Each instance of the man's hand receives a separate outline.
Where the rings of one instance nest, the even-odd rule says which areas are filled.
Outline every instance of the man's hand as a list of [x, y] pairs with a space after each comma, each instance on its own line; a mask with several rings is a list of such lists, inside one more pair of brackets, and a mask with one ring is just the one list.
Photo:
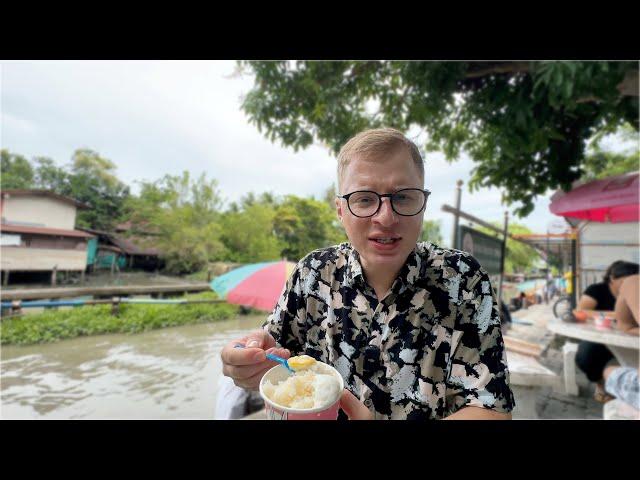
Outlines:
[[340, 407], [346, 414], [350, 420], [373, 420], [373, 415], [371, 411], [350, 392], [348, 390], [344, 389], [341, 396], [340, 403]]
[[[221, 358], [223, 365], [222, 374], [231, 378], [237, 386], [251, 390], [258, 390], [260, 381], [267, 370], [279, 363], [266, 359], [266, 353], [271, 353], [288, 359], [291, 355], [288, 349], [276, 348], [275, 339], [264, 330], [257, 330], [242, 338], [228, 343], [221, 352]], [[237, 345], [242, 345], [246, 348], [233, 348]]]

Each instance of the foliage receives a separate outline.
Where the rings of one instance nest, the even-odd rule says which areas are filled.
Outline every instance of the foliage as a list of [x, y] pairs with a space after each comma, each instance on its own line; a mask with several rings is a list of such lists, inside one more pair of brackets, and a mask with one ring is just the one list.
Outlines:
[[617, 132], [619, 139], [626, 143], [631, 143], [630, 147], [621, 152], [614, 152], [609, 149], [603, 148], [600, 143], [601, 137], [593, 138], [590, 150], [585, 160], [585, 172], [580, 180], [586, 181], [603, 178], [640, 170], [640, 147], [638, 138], [638, 134], [630, 125], [626, 125]]
[[[534, 248], [527, 245], [522, 242], [508, 238], [506, 246], [507, 249], [505, 261], [505, 273], [523, 273], [529, 271], [540, 257], [538, 253]], [[510, 234], [529, 234], [533, 233], [530, 229], [523, 225], [510, 222], [508, 228]], [[495, 236], [495, 232], [485, 227], [473, 227], [482, 232]], [[498, 222], [490, 222], [501, 230], [503, 226]]]
[[34, 173], [33, 167], [27, 159], [21, 155], [11, 153], [6, 149], [0, 150], [0, 184], [2, 190], [11, 189], [25, 189], [32, 188]]
[[67, 196], [87, 205], [89, 209], [77, 211], [77, 226], [105, 230], [114, 226], [114, 221], [122, 209], [125, 200], [129, 194], [129, 188], [117, 179], [115, 175], [116, 167], [111, 161], [88, 149], [79, 149], [74, 152], [71, 164], [66, 168], [59, 167], [48, 157], [35, 157], [32, 162], [20, 155], [10, 153], [6, 150], [2, 150], [2, 188], [43, 189]]
[[388, 126], [407, 132], [414, 127], [426, 130], [429, 136], [426, 149], [443, 151], [449, 161], [456, 160], [464, 149], [476, 163], [470, 187], [493, 186], [504, 189], [506, 204], [519, 203], [516, 213], [524, 217], [532, 211], [535, 197], [560, 186], [566, 190], [583, 174], [587, 140], [595, 134], [615, 131], [622, 123], [629, 122], [638, 130], [638, 96], [622, 96], [618, 88], [626, 75], [637, 74], [637, 62], [560, 62], [434, 62], [372, 61], [243, 61], [238, 63], [241, 71], [249, 71], [255, 75], [254, 88], [245, 96], [242, 107], [252, 123], [272, 141], [277, 141], [296, 150], [310, 146], [315, 141], [329, 145], [334, 153], [354, 134], [366, 128]]
[[441, 222], [434, 220], [425, 220], [423, 224], [423, 228], [419, 239], [420, 243], [425, 241], [433, 243], [437, 245], [442, 246], [443, 240], [441, 230]]
[[222, 219], [222, 231], [221, 240], [225, 246], [227, 254], [225, 259], [229, 261], [247, 263], [276, 260], [281, 258], [282, 245], [274, 233], [274, 222], [276, 214], [275, 209], [267, 203], [250, 202], [241, 210], [227, 213]]
[[166, 264], [167, 271], [171, 273], [186, 273], [201, 270], [208, 262], [221, 258], [224, 247], [220, 240], [221, 228], [218, 222], [220, 215], [219, 209], [222, 203], [216, 180], [209, 180], [204, 173], [194, 180], [185, 170], [181, 176], [166, 175], [156, 182], [141, 182], [141, 191], [139, 196], [130, 198], [125, 207], [125, 218], [129, 219], [139, 228], [143, 228], [156, 234], [154, 242]]
[[285, 246], [281, 255], [291, 260], [297, 261], [313, 250], [346, 241], [346, 236], [339, 223], [335, 210], [329, 207], [326, 202], [319, 200], [302, 198], [289, 194], [278, 208], [274, 226], [276, 235], [280, 238]]
[[[49, 310], [42, 313], [28, 314], [13, 318], [4, 318], [0, 324], [1, 345], [44, 343], [81, 336], [112, 333], [137, 333], [149, 330], [180, 325], [211, 322], [230, 318], [238, 314], [239, 307], [225, 303], [203, 303], [187, 305], [133, 305], [121, 304], [119, 315], [111, 315], [111, 305], [102, 305], [78, 307], [68, 310]], [[195, 299], [216, 298], [215, 294], [211, 293], [187, 296], [183, 299]]]

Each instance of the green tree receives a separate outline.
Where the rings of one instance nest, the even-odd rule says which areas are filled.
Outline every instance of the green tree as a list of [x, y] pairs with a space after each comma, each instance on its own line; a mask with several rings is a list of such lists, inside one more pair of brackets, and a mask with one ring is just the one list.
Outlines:
[[[523, 273], [531, 269], [540, 257], [539, 253], [532, 247], [514, 239], [508, 238], [506, 246], [505, 269], [505, 273]], [[524, 225], [510, 222], [508, 226], [508, 230], [510, 234], [529, 234], [533, 233], [529, 228]], [[490, 235], [495, 236], [495, 232], [484, 227], [475, 227], [480, 231]], [[503, 226], [498, 222], [489, 222], [501, 229]]]
[[220, 225], [220, 208], [222, 200], [215, 180], [209, 180], [204, 173], [194, 180], [186, 170], [181, 176], [166, 175], [155, 182], [140, 182], [140, 192], [138, 196], [127, 199], [125, 207], [125, 213], [121, 220], [130, 220], [140, 228], [158, 234], [153, 240], [160, 251], [168, 271], [172, 273], [189, 273], [203, 269], [208, 262], [220, 259], [225, 255], [225, 249], [220, 239], [222, 232]]
[[115, 174], [116, 168], [114, 163], [92, 150], [84, 148], [74, 151], [69, 169], [68, 182], [63, 184], [64, 191], [58, 193], [70, 196], [83, 203], [87, 204], [90, 208], [86, 210], [79, 210], [76, 223], [80, 226], [103, 230], [109, 230], [113, 228], [117, 217], [121, 215], [126, 199], [129, 195], [129, 187], [119, 181]]
[[630, 147], [621, 152], [614, 152], [601, 146], [602, 137], [600, 136], [594, 139], [585, 160], [585, 164], [584, 173], [580, 180], [585, 181], [604, 178], [640, 170], [640, 146], [638, 142], [638, 133], [628, 124], [622, 127], [617, 133], [620, 140], [625, 143], [631, 143]]
[[443, 241], [441, 230], [441, 222], [436, 220], [425, 220], [423, 224], [423, 228], [419, 240], [421, 242], [427, 241], [435, 244], [441, 246]]
[[311, 251], [320, 248], [336, 244], [348, 240], [337, 218], [334, 208], [329, 207], [326, 201], [316, 200], [312, 198], [302, 198], [292, 195], [288, 195], [277, 210], [275, 222], [275, 232], [284, 244], [282, 255], [291, 260], [297, 261]]
[[274, 221], [276, 214], [275, 209], [267, 203], [251, 203], [241, 211], [229, 212], [223, 216], [221, 223], [221, 240], [226, 248], [226, 259], [234, 262], [249, 263], [277, 260], [281, 257], [282, 246], [274, 231]]
[[0, 185], [2, 190], [9, 189], [28, 189], [33, 188], [34, 174], [34, 170], [30, 162], [22, 155], [10, 153], [6, 148], [0, 151]]
[[35, 172], [34, 186], [39, 189], [50, 190], [62, 194], [70, 194], [69, 177], [69, 173], [63, 168], [56, 165], [52, 159], [40, 156], [42, 157], [35, 157], [33, 161], [36, 167]]
[[588, 139], [599, 132], [612, 132], [627, 121], [638, 131], [637, 62], [415, 62], [393, 61], [244, 61], [238, 63], [240, 71], [255, 74], [255, 87], [245, 96], [242, 107], [252, 123], [272, 141], [279, 141], [295, 150], [307, 147], [316, 141], [330, 146], [334, 153], [354, 134], [366, 128], [385, 126], [394, 127], [406, 132], [412, 127], [419, 127], [428, 133], [427, 150], [441, 150], [449, 161], [456, 160], [464, 149], [476, 163], [469, 187], [495, 186], [504, 190], [504, 200], [507, 204], [518, 203], [517, 214], [525, 216], [533, 210], [535, 197], [559, 186], [567, 191], [584, 170], [585, 148]]

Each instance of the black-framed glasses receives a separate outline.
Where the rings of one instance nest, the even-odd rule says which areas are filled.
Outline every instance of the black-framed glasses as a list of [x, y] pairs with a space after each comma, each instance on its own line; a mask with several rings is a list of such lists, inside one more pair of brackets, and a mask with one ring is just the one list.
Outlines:
[[338, 197], [347, 201], [348, 208], [353, 215], [357, 217], [364, 218], [373, 216], [378, 213], [382, 203], [382, 198], [386, 197], [390, 199], [390, 203], [394, 212], [402, 216], [413, 216], [422, 212], [426, 205], [427, 200], [431, 192], [429, 190], [425, 190], [414, 188], [400, 189], [394, 193], [382, 194], [372, 191], [356, 191]]

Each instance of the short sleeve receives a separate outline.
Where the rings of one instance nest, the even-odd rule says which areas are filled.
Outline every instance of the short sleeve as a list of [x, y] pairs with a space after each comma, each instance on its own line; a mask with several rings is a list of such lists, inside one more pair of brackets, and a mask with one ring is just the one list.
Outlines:
[[591, 284], [585, 289], [583, 294], [591, 297], [597, 301], [600, 301], [601, 295], [601, 291], [598, 284]]
[[516, 404], [509, 383], [509, 374], [501, 329], [499, 312], [488, 275], [474, 259], [475, 264], [478, 268], [467, 283], [469, 290], [462, 289], [459, 307], [459, 320], [456, 325], [456, 329], [462, 332], [459, 341], [451, 355], [451, 368], [446, 382], [447, 392], [447, 406], [450, 414], [465, 406], [483, 407], [501, 413], [510, 413]]
[[301, 279], [301, 274], [303, 266], [302, 261], [297, 264], [287, 282], [273, 311], [269, 316], [263, 325], [263, 329], [272, 335], [278, 345], [291, 351], [293, 355], [301, 353], [305, 343], [304, 339], [306, 334], [306, 301], [304, 297]]

